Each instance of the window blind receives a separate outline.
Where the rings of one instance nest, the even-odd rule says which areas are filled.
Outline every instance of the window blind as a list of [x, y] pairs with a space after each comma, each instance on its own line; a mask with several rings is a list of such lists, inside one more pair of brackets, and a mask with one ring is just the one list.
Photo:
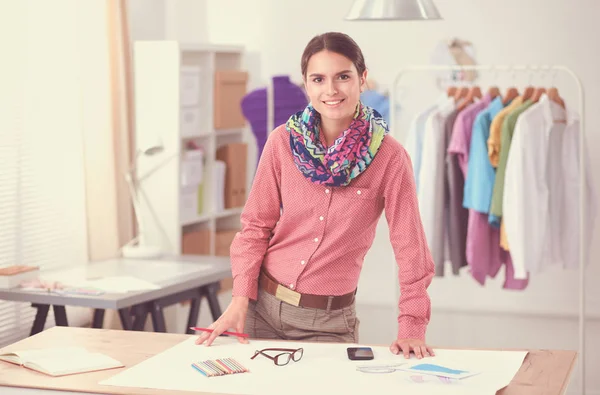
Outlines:
[[[10, 35], [12, 44], [8, 47], [11, 60], [3, 65], [0, 81], [0, 267], [18, 264], [39, 266], [43, 272], [49, 269], [85, 264], [87, 260], [87, 247], [81, 116], [81, 89], [74, 1], [35, 2], [35, 7], [28, 1], [11, 5]], [[28, 336], [36, 311], [30, 304], [0, 301], [0, 347]], [[47, 322], [47, 327], [55, 324], [51, 310]]]

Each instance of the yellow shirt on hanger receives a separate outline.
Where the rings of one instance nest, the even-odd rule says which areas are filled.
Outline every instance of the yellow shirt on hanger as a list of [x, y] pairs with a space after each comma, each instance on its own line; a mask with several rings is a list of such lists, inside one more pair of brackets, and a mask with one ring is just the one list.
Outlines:
[[497, 168], [499, 161], [499, 156], [501, 145], [502, 126], [504, 120], [507, 115], [523, 103], [523, 96], [519, 96], [512, 100], [510, 104], [500, 111], [493, 119], [490, 126], [490, 132], [487, 143], [488, 145], [488, 155], [491, 163], [494, 168]]

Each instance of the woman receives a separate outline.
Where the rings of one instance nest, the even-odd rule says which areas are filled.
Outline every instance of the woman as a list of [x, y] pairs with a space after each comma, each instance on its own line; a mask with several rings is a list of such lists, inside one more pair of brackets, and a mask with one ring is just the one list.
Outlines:
[[321, 341], [358, 342], [358, 324], [354, 298], [364, 257], [372, 244], [377, 223], [384, 209], [389, 226], [390, 237], [399, 269], [401, 291], [398, 335], [389, 348], [396, 355], [401, 351], [408, 358], [411, 351], [419, 358], [434, 354], [425, 342], [425, 334], [430, 315], [430, 302], [427, 290], [435, 271], [419, 216], [412, 165], [405, 149], [389, 135], [386, 123], [378, 112], [360, 103], [360, 94], [365, 86], [367, 71], [361, 50], [351, 38], [342, 33], [327, 33], [313, 38], [306, 47], [301, 60], [302, 75], [310, 103], [305, 110], [294, 115], [270, 134], [262, 154], [250, 194], [241, 217], [242, 229], [236, 236], [230, 248], [233, 278], [233, 298], [227, 309], [211, 327], [214, 331], [200, 336], [195, 343], [210, 345], [219, 334], [231, 328], [239, 332], [246, 331], [252, 338]]

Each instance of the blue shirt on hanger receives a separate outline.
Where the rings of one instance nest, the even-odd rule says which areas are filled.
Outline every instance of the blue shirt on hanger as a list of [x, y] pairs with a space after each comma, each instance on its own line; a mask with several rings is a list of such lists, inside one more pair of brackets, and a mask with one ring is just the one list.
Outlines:
[[489, 212], [496, 175], [495, 170], [492, 166], [489, 159], [487, 142], [490, 132], [490, 127], [493, 119], [504, 107], [501, 97], [496, 97], [487, 108], [482, 111], [476, 116], [473, 127], [470, 146], [467, 175], [465, 182], [463, 204], [465, 208], [472, 209], [485, 214]]
[[389, 126], [390, 120], [390, 101], [388, 97], [376, 91], [371, 90], [367, 90], [361, 94], [360, 99], [364, 104], [378, 111], [382, 116]]

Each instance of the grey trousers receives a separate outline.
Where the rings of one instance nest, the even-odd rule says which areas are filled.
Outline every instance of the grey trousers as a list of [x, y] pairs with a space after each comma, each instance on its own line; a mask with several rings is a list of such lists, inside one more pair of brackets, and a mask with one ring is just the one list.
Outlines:
[[253, 339], [278, 339], [313, 342], [329, 342], [358, 343], [358, 331], [360, 322], [356, 315], [355, 304], [336, 310], [327, 310], [294, 306], [279, 300], [274, 296], [259, 288], [256, 302], [250, 299], [244, 330]]

